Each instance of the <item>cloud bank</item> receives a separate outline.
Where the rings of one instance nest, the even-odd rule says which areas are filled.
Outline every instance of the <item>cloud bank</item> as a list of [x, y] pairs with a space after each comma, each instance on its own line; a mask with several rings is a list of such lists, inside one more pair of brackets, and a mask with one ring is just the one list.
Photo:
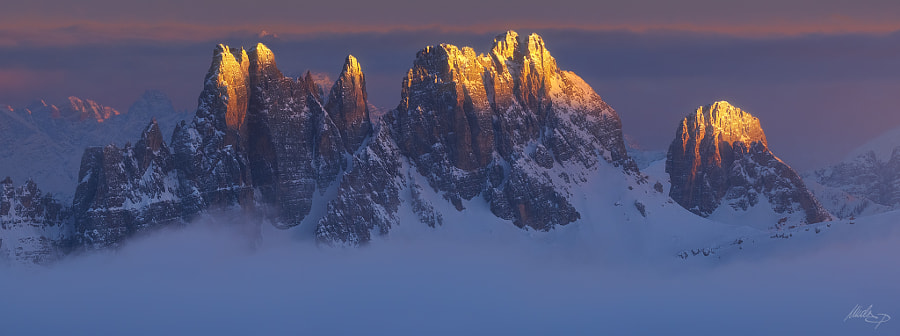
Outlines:
[[[889, 230], [877, 235], [855, 235], [857, 239], [832, 238], [836, 243], [735, 259], [723, 264], [676, 259], [656, 265], [605, 262], [610, 257], [587, 254], [588, 246], [549, 247], [529, 240], [447, 238], [438, 233], [424, 235], [415, 240], [382, 242], [360, 249], [319, 248], [280, 232], [233, 220], [228, 226], [214, 221], [151, 234], [120, 249], [75, 257], [49, 268], [35, 270], [0, 268], [0, 325], [6, 335], [60, 334], [83, 335], [110, 334], [153, 335], [221, 334], [225, 335], [340, 334], [449, 335], [469, 334], [576, 335], [617, 334], [653, 335], [666, 334], [713, 334], [750, 335], [773, 334], [858, 335], [875, 334], [874, 326], [858, 319], [843, 321], [854, 305], [873, 306], [874, 311], [899, 316], [900, 271], [889, 261], [900, 252], [898, 230]], [[878, 328], [878, 333], [889, 334], [900, 326], [889, 321]], [[625, 252], [615, 258], [634, 258]]]

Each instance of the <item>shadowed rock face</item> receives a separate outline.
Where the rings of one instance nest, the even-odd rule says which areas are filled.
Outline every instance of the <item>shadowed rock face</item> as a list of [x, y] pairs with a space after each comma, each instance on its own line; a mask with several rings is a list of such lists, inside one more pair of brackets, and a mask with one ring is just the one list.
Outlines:
[[723, 101], [704, 107], [685, 117], [677, 130], [667, 156], [666, 171], [670, 176], [671, 183], [670, 196], [683, 207], [701, 216], [709, 216], [724, 202], [736, 209], [746, 210], [759, 203], [761, 197], [765, 197], [776, 213], [783, 214], [799, 213], [807, 224], [828, 220], [830, 216], [807, 189], [799, 175], [769, 151], [764, 133], [757, 118]]
[[559, 164], [593, 168], [602, 160], [636, 173], [636, 165], [627, 157], [618, 116], [582, 79], [570, 72], [560, 71], [540, 36], [533, 34], [523, 41], [514, 31], [496, 37], [491, 53], [477, 56], [471, 48], [446, 45], [428, 47], [419, 52], [403, 83], [400, 104], [388, 117], [394, 128], [394, 137], [402, 153], [409, 158], [429, 183], [461, 210], [463, 201], [481, 194], [489, 201], [495, 214], [502, 218], [512, 220], [519, 226], [543, 230], [577, 220], [580, 216], [559, 190], [533, 169], [548, 170]]
[[355, 151], [362, 143], [364, 139], [372, 133], [372, 125], [370, 121], [364, 75], [356, 58], [351, 55], [346, 60], [339, 78], [335, 83], [330, 92], [325, 109], [335, 122], [340, 132], [344, 148], [348, 151]]
[[325, 190], [346, 166], [340, 128], [325, 110], [310, 77], [295, 79], [283, 76], [277, 68], [271, 53], [266, 47], [260, 44], [251, 53], [251, 94], [249, 113], [250, 133], [248, 153], [255, 187], [260, 191], [263, 203], [268, 204], [277, 215], [276, 225], [283, 227], [297, 226], [309, 212], [315, 190]]
[[[324, 192], [347, 166], [346, 154], [355, 150], [371, 132], [365, 101], [364, 79], [358, 63], [351, 57], [332, 93], [342, 104], [334, 104], [334, 112], [341, 115], [340, 123], [336, 123], [323, 106], [318, 89], [311, 77], [296, 79], [283, 76], [277, 68], [273, 53], [260, 43], [249, 51], [233, 49], [223, 45], [217, 46], [199, 100], [197, 112], [192, 122], [178, 124], [172, 136], [171, 150], [165, 144], [154, 122], [135, 146], [91, 148], [86, 151], [82, 162], [81, 177], [75, 202], [75, 219], [82, 244], [95, 247], [116, 246], [120, 240], [144, 229], [188, 219], [201, 212], [238, 207], [264, 214], [278, 227], [291, 227], [299, 224], [310, 212], [313, 197], [317, 190]], [[342, 139], [342, 130], [347, 130], [348, 140]]]
[[117, 246], [126, 238], [136, 233], [171, 223], [180, 219], [182, 215], [182, 203], [179, 197], [179, 188], [173, 157], [161, 134], [157, 123], [153, 121], [147, 126], [140, 139], [134, 146], [128, 144], [123, 148], [112, 145], [87, 149], [84, 154], [73, 206], [75, 237], [76, 245], [94, 247]]
[[69, 209], [58, 202], [49, 194], [43, 193], [33, 181], [29, 180], [22, 186], [16, 187], [8, 177], [0, 182], [0, 257], [21, 263], [47, 264], [56, 260], [71, 248], [70, 239], [72, 235]]
[[285, 77], [277, 68], [273, 53], [261, 43], [249, 51], [217, 46], [193, 121], [178, 124], [167, 147], [153, 122], [135, 146], [94, 148], [85, 151], [74, 209], [79, 244], [95, 247], [116, 246], [124, 238], [151, 227], [184, 221], [201, 212], [238, 207], [265, 215], [278, 227], [293, 227], [305, 221], [312, 211], [313, 199], [320, 196], [325, 207], [311, 221], [321, 242], [363, 245], [375, 234], [385, 234], [399, 221], [398, 208], [406, 201], [422, 223], [433, 226], [442, 224], [442, 216], [422, 195], [426, 183], [459, 209], [480, 194], [494, 214], [521, 227], [543, 230], [573, 222], [581, 217], [569, 200], [569, 186], [587, 181], [602, 164], [620, 167], [625, 174], [639, 175], [633, 161], [627, 156], [618, 116], [586, 83], [573, 73], [561, 71], [537, 34], [521, 40], [513, 31], [497, 37], [490, 55], [476, 55], [472, 49], [443, 45], [421, 50], [403, 83], [401, 104], [374, 125], [370, 120], [364, 76], [358, 61], [350, 55], [323, 105], [321, 91], [310, 74], [300, 79]]

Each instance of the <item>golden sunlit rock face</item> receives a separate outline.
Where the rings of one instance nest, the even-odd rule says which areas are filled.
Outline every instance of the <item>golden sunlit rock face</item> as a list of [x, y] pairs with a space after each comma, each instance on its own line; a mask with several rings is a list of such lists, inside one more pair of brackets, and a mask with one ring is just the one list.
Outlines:
[[675, 138], [669, 149], [666, 166], [672, 185], [670, 196], [686, 209], [702, 216], [710, 215], [725, 202], [736, 210], [745, 210], [756, 205], [765, 197], [776, 213], [786, 216], [796, 213], [801, 215], [800, 220], [811, 223], [827, 220], [830, 216], [807, 189], [798, 175], [769, 150], [759, 119], [725, 101], [720, 101], [700, 108], [684, 118], [676, 131]]
[[[74, 121], [79, 121], [92, 120], [101, 123], [113, 117], [121, 114], [119, 111], [110, 107], [101, 105], [93, 100], [80, 98], [73, 96], [67, 98], [67, 104], [62, 104], [59, 106], [53, 104], [49, 104], [43, 100], [39, 101], [39, 105], [33, 105], [23, 110], [28, 114], [45, 112], [49, 113], [51, 118], [56, 119], [62, 118]], [[10, 111], [16, 111], [10, 106], [5, 106]]]
[[341, 74], [331, 89], [325, 109], [334, 121], [340, 130], [345, 149], [352, 151], [359, 147], [372, 130], [367, 103], [367, 93], [365, 87], [365, 78], [358, 60], [350, 54], [345, 61]]
[[215, 77], [224, 99], [223, 103], [227, 106], [225, 110], [226, 118], [226, 122], [229, 129], [235, 130], [239, 130], [243, 127], [246, 116], [247, 108], [248, 91], [249, 59], [246, 52], [242, 47], [240, 50], [232, 50], [227, 46], [220, 44], [216, 50], [218, 54], [217, 56], [218, 64], [214, 64]]
[[[678, 133], [682, 145], [681, 152], [685, 154], [693, 153], [691, 180], [696, 176], [698, 167], [709, 164], [721, 167], [723, 161], [729, 160], [732, 155], [732, 148], [735, 143], [741, 143], [748, 149], [754, 142], [758, 142], [767, 149], [767, 141], [758, 119], [725, 101], [720, 101], [704, 107], [698, 107], [696, 112], [684, 118]], [[700, 155], [702, 150], [707, 155]]]
[[724, 188], [713, 187], [708, 181], [724, 181], [727, 175], [726, 166], [734, 160], [734, 151], [736, 144], [747, 150], [755, 143], [767, 149], [766, 139], [758, 119], [725, 101], [720, 101], [707, 106], [698, 107], [696, 111], [686, 116], [682, 121], [676, 133], [676, 140], [670, 145], [666, 170], [672, 174], [673, 191], [677, 194], [672, 197], [686, 208], [699, 214], [707, 215], [716, 209], [725, 192]]
[[[401, 152], [412, 159], [423, 174], [459, 209], [463, 209], [463, 202], [481, 194], [491, 202], [491, 209], [499, 217], [511, 220], [519, 226], [542, 230], [576, 221], [580, 215], [561, 192], [554, 189], [539, 172], [565, 165], [585, 168], [576, 174], [589, 171], [604, 162], [624, 167], [626, 171], [638, 171], [626, 154], [619, 117], [589, 85], [572, 72], [561, 71], [539, 35], [532, 34], [524, 38], [512, 30], [495, 37], [492, 49], [486, 54], [478, 54], [471, 48], [444, 44], [426, 47], [419, 52], [403, 83], [400, 102], [391, 122], [396, 126], [396, 141]], [[566, 175], [565, 183], [580, 179]]]

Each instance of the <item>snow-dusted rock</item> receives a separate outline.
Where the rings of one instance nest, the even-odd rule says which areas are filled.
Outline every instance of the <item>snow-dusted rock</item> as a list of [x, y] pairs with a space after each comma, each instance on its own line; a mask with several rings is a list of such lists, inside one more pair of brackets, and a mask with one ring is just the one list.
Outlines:
[[709, 216], [725, 205], [736, 211], [745, 211], [758, 206], [769, 206], [777, 218], [766, 218], [763, 226], [790, 223], [814, 223], [832, 219], [829, 214], [807, 188], [801, 178], [786, 164], [771, 153], [764, 133], [757, 118], [726, 102], [722, 101], [698, 109], [684, 118], [677, 130], [667, 156], [666, 171], [670, 176], [671, 183], [670, 196], [686, 209], [704, 217]]
[[806, 178], [813, 181], [817, 184], [813, 189], [817, 196], [822, 199], [826, 207], [837, 216], [843, 218], [885, 212], [900, 207], [900, 142], [890, 155], [881, 154], [874, 149], [853, 158], [825, 168], [806, 174]]
[[96, 248], [119, 245], [121, 241], [136, 233], [182, 220], [183, 211], [179, 193], [180, 186], [174, 165], [173, 156], [164, 141], [158, 125], [154, 119], [147, 127], [135, 145], [127, 144], [122, 148], [112, 145], [90, 148], [85, 151], [79, 176], [80, 180], [73, 203], [74, 228], [76, 245]]
[[51, 196], [42, 192], [33, 181], [29, 180], [22, 186], [16, 187], [9, 177], [0, 182], [0, 261], [9, 260], [19, 263], [45, 264], [56, 260], [69, 250], [71, 246], [68, 239], [72, 236], [69, 209], [61, 204]]
[[[637, 172], [636, 167], [626, 154], [618, 115], [577, 75], [559, 69], [540, 36], [534, 34], [523, 40], [513, 31], [496, 37], [491, 53], [477, 56], [472, 49], [448, 45], [432, 46], [420, 51], [403, 84], [400, 106], [388, 117], [395, 128], [395, 138], [402, 151], [431, 185], [460, 209], [462, 201], [482, 194], [498, 217], [514, 221], [517, 226], [544, 230], [579, 219], [579, 215], [568, 202], [564, 189], [553, 183], [550, 174], [554, 166], [562, 167], [574, 174], [589, 170], [602, 161], [623, 167], [626, 172]], [[584, 176], [570, 176], [574, 181]]]
[[186, 117], [188, 113], [176, 113], [169, 98], [159, 91], [146, 91], [125, 114], [91, 100], [71, 97], [61, 103], [51, 104], [43, 101], [20, 108], [0, 109], [0, 176], [10, 176], [14, 180], [35, 180], [45, 191], [52, 192], [58, 199], [70, 201], [78, 181], [77, 175], [82, 153], [85, 147], [116, 143], [120, 145], [135, 138], [152, 118], [157, 118], [164, 134], [170, 134], [175, 124]]

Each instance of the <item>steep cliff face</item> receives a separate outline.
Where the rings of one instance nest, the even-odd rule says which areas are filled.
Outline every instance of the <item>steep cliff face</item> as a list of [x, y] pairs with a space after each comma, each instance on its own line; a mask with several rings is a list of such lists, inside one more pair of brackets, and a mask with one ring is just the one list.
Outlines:
[[670, 196], [686, 209], [704, 217], [712, 214], [724, 203], [736, 210], [745, 211], [765, 201], [776, 214], [787, 216], [798, 213], [801, 222], [814, 223], [830, 219], [830, 215], [807, 189], [799, 175], [769, 151], [765, 135], [757, 118], [726, 102], [720, 101], [708, 106], [698, 108], [696, 112], [685, 117], [677, 130], [667, 156], [666, 167], [671, 183]]
[[0, 262], [4, 259], [19, 263], [46, 264], [56, 260], [66, 253], [71, 247], [69, 240], [72, 236], [69, 209], [62, 205], [48, 194], [43, 193], [33, 181], [29, 180], [22, 186], [16, 188], [11, 179], [7, 178], [0, 182]]
[[[334, 120], [340, 132], [344, 147], [347, 151], [352, 152], [359, 148], [365, 138], [372, 134], [372, 125], [370, 120], [365, 82], [365, 78], [357, 59], [351, 55], [346, 60], [341, 73], [331, 90], [329, 94], [325, 108], [328, 113]], [[308, 81], [313, 80], [309, 77]]]
[[420, 51], [403, 84], [400, 104], [391, 117], [396, 126], [396, 140], [400, 148], [432, 186], [444, 192], [444, 196], [460, 208], [461, 200], [469, 200], [481, 193], [489, 202], [496, 215], [513, 221], [519, 226], [545, 230], [555, 225], [570, 223], [580, 217], [567, 201], [563, 191], [546, 175], [557, 165], [576, 171], [583, 167], [589, 169], [604, 161], [619, 166], [630, 172], [637, 172], [636, 167], [627, 155], [617, 114], [580, 78], [573, 73], [559, 70], [539, 35], [532, 34], [524, 44], [515, 32], [511, 31], [497, 37], [490, 55], [476, 55], [472, 49], [445, 45], [430, 47]]
[[176, 126], [172, 139], [175, 166], [179, 169], [180, 191], [186, 212], [195, 213], [209, 207], [227, 207], [243, 203], [248, 204], [252, 203], [252, 182], [246, 154], [244, 150], [247, 126], [246, 119], [249, 90], [248, 82], [250, 61], [246, 51], [233, 49], [220, 44], [215, 50], [212, 64], [205, 78], [203, 90], [200, 95], [198, 108], [193, 121], [189, 124], [183, 122]]
[[180, 186], [172, 155], [162, 136], [157, 123], [153, 121], [147, 127], [134, 147], [127, 143], [123, 149], [114, 145], [90, 148], [85, 151], [79, 176], [80, 180], [73, 203], [75, 241], [77, 245], [97, 248], [118, 245], [125, 239], [138, 232], [180, 221], [183, 213], [179, 192]]
[[383, 235], [388, 233], [392, 226], [399, 224], [397, 212], [405, 198], [401, 196], [405, 189], [414, 188], [414, 184], [408, 183], [403, 174], [405, 160], [390, 135], [390, 128], [382, 123], [362, 149], [354, 154], [351, 163], [351, 168], [341, 178], [336, 197], [327, 204], [327, 211], [316, 223], [316, 238], [321, 243], [355, 246], [369, 242], [373, 235]]
[[277, 69], [274, 54], [260, 43], [248, 52], [220, 45], [215, 48], [212, 63], [205, 79], [196, 114], [191, 123], [181, 122], [176, 126], [171, 139], [171, 150], [166, 145], [155, 122], [150, 125], [135, 146], [92, 148], [85, 151], [74, 204], [77, 239], [81, 245], [97, 247], [116, 246], [123, 239], [143, 230], [187, 220], [202, 212], [238, 208], [263, 215], [277, 226], [284, 228], [299, 225], [309, 213], [316, 192], [324, 193], [347, 167], [349, 158], [372, 132], [367, 110], [365, 84], [358, 61], [350, 57], [331, 93], [334, 103], [323, 107], [320, 91], [309, 75], [299, 79], [286, 77]]
[[162, 132], [168, 136], [177, 122], [187, 117], [187, 113], [177, 113], [172, 106], [171, 102], [162, 92], [148, 91], [130, 107], [127, 113], [121, 113], [91, 100], [74, 97], [70, 97], [62, 103], [53, 104], [42, 101], [25, 107], [0, 109], [0, 165], [0, 176], [9, 176], [15, 181], [34, 180], [44, 191], [53, 193], [56, 198], [70, 203], [77, 184], [77, 175], [84, 147], [101, 146], [111, 143], [123, 144], [134, 139], [144, 128], [149, 120], [155, 118], [159, 121]]
[[[479, 195], [495, 215], [520, 227], [543, 230], [575, 221], [581, 217], [570, 201], [569, 187], [592, 179], [599, 165], [613, 165], [626, 174], [639, 175], [635, 164], [627, 155], [617, 114], [581, 79], [573, 73], [559, 70], [539, 35], [531, 35], [524, 41], [513, 31], [496, 37], [491, 54], [477, 56], [472, 48], [449, 45], [431, 46], [420, 51], [403, 81], [400, 105], [384, 117], [384, 121], [364, 151], [355, 156], [352, 167], [344, 177], [337, 199], [329, 204], [328, 215], [319, 222], [318, 235], [321, 240], [357, 244], [368, 241], [372, 232], [385, 233], [396, 220], [397, 197], [410, 203], [420, 222], [440, 226], [442, 215], [420, 197], [422, 187], [436, 190], [459, 210]], [[368, 204], [359, 208], [350, 207], [354, 204]]]
[[326, 189], [346, 166], [341, 130], [323, 106], [315, 85], [310, 77], [295, 79], [283, 76], [276, 66], [272, 52], [260, 43], [250, 54], [251, 59], [250, 94], [248, 120], [249, 126], [248, 153], [254, 185], [260, 191], [263, 203], [268, 204], [277, 215], [276, 224], [281, 227], [297, 226], [310, 212], [314, 192]]

